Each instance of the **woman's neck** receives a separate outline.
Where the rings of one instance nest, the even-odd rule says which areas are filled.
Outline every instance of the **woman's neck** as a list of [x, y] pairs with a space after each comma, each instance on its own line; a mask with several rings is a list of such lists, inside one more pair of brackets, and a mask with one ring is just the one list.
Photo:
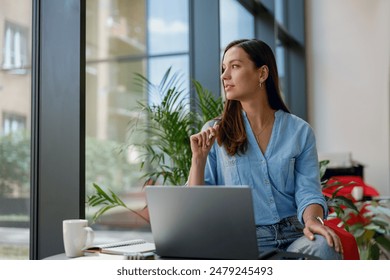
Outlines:
[[260, 128], [264, 126], [265, 124], [266, 126], [272, 117], [272, 120], [274, 115], [275, 111], [275, 110], [270, 107], [268, 103], [269, 102], [249, 102], [247, 103], [241, 103], [242, 107], [246, 114], [252, 126], [253, 127]]

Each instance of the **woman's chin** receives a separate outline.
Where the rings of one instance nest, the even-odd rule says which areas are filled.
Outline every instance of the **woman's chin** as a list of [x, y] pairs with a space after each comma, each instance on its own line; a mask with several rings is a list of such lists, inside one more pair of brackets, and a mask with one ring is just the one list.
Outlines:
[[227, 100], [237, 100], [237, 96], [236, 95], [229, 92], [227, 92], [225, 96]]

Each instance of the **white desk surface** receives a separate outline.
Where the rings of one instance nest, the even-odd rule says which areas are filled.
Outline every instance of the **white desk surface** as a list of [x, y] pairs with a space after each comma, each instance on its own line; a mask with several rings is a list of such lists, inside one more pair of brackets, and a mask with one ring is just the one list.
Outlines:
[[92, 254], [79, 257], [72, 258], [66, 257], [65, 253], [61, 253], [61, 254], [54, 255], [46, 258], [43, 260], [78, 260], [76, 261], [85, 260], [127, 260], [127, 256], [120, 255], [102, 254]]

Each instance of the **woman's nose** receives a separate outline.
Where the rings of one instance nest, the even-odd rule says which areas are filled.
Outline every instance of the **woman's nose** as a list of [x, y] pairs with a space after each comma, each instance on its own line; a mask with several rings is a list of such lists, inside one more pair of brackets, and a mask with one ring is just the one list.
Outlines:
[[226, 80], [230, 78], [230, 75], [227, 70], [224, 70], [222, 74], [221, 75], [221, 80]]

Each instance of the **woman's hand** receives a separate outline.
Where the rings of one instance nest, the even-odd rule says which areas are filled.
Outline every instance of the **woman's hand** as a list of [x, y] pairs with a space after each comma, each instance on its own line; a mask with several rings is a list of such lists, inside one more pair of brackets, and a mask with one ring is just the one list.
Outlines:
[[195, 134], [190, 137], [190, 141], [192, 153], [192, 160], [191, 165], [190, 172], [187, 184], [190, 186], [197, 185], [204, 185], [204, 174], [205, 166], [208, 154], [214, 142], [218, 132], [218, 126], [216, 122], [213, 127], [210, 127], [206, 130], [199, 133]]
[[218, 124], [216, 123], [213, 127], [209, 127], [208, 129], [196, 134], [192, 135], [190, 138], [191, 147], [192, 153], [192, 157], [193, 159], [202, 160], [206, 160], [208, 154], [212, 146], [215, 141], [218, 131]]
[[343, 254], [343, 250], [342, 245], [340, 239], [336, 233], [330, 228], [324, 225], [314, 217], [313, 217], [306, 221], [305, 222], [305, 227], [303, 231], [306, 237], [311, 240], [314, 240], [314, 234], [319, 234], [325, 237], [329, 246], [333, 247], [336, 251], [337, 252]]

